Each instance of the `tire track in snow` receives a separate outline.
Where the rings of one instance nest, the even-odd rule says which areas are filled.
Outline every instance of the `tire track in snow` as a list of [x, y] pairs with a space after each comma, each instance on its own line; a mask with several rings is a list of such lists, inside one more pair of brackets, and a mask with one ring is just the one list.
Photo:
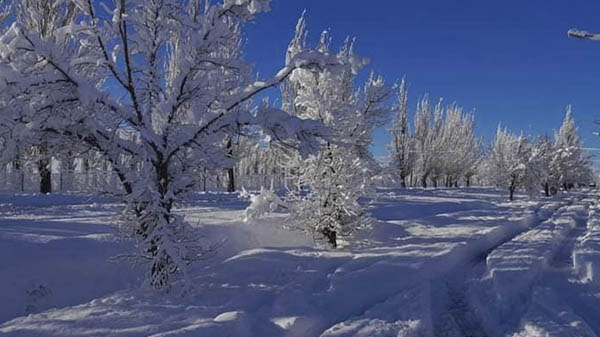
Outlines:
[[[556, 320], [566, 325], [578, 328], [576, 333], [590, 337], [595, 336], [600, 336], [600, 311], [598, 307], [600, 290], [595, 284], [587, 284], [580, 281], [578, 277], [574, 262], [576, 248], [581, 239], [585, 237], [589, 229], [588, 224], [594, 212], [590, 206], [595, 203], [588, 200], [585, 216], [575, 213], [576, 226], [571, 230], [548, 267], [543, 273], [533, 290], [537, 293], [542, 293], [556, 302], [552, 303], [561, 309], [553, 308], [557, 311], [563, 311], [558, 315], [554, 312], [548, 312], [548, 316], [559, 316]], [[549, 336], [560, 336], [571, 332], [568, 328], [556, 327], [551, 322], [546, 330], [549, 332]], [[542, 297], [533, 305], [542, 306], [548, 306]], [[571, 321], [560, 321], [565, 312], [571, 315], [566, 315]], [[536, 306], [529, 311], [539, 310]]]
[[559, 248], [556, 254], [551, 261], [549, 268], [559, 272], [571, 271], [573, 268], [573, 252], [579, 238], [584, 236], [587, 232], [586, 224], [589, 216], [589, 210], [585, 209], [587, 214], [583, 217], [579, 216], [574, 216], [576, 224], [567, 235], [562, 244]]
[[536, 212], [536, 223], [505, 238], [492, 247], [477, 255], [470, 261], [459, 266], [449, 273], [437, 279], [432, 281], [431, 290], [433, 331], [435, 336], [462, 337], [487, 337], [491, 335], [487, 333], [486, 323], [481, 318], [481, 304], [477, 294], [472, 293], [471, 288], [476, 287], [481, 280], [486, 277], [486, 260], [499, 247], [513, 240], [522, 234], [536, 229], [539, 225], [555, 216], [564, 212], [575, 200], [571, 200], [565, 205], [560, 205], [551, 212], [543, 214], [539, 208]]
[[472, 271], [468, 268], [445, 279], [439, 279], [432, 282], [432, 291], [431, 295], [432, 305], [432, 316], [434, 336], [455, 337], [488, 337], [478, 317], [478, 313], [471, 304], [467, 294], [469, 285], [472, 280], [472, 274], [476, 274], [483, 264], [473, 260]]
[[[407, 329], [420, 336], [462, 336], [485, 337], [484, 330], [479, 318], [479, 312], [471, 304], [471, 300], [467, 293], [470, 284], [478, 281], [485, 272], [485, 262], [489, 253], [520, 234], [536, 226], [559, 211], [568, 201], [544, 203], [529, 210], [518, 224], [496, 225], [495, 229], [465, 245], [458, 245], [452, 252], [426, 268], [431, 271], [434, 264], [438, 266], [434, 269], [440, 273], [423, 278], [427, 272], [415, 279], [416, 275], [411, 275], [412, 281], [404, 280], [403, 285], [364, 306], [340, 321], [334, 320], [322, 332], [321, 336], [361, 336], [369, 330], [369, 336], [378, 336], [405, 335]], [[365, 273], [369, 271], [363, 266], [357, 266], [355, 261], [350, 265], [342, 264], [341, 268], [354, 267], [344, 271]]]

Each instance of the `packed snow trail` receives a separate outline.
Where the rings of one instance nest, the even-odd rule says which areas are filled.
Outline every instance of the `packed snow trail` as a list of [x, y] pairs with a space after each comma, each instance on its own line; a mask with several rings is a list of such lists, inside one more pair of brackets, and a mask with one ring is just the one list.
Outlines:
[[595, 200], [590, 199], [584, 200], [590, 208], [573, 210], [572, 215], [576, 221], [576, 226], [572, 229], [548, 267], [544, 271], [533, 288], [530, 305], [521, 320], [521, 325], [514, 335], [516, 337], [532, 335], [534, 332], [548, 337], [573, 336], [580, 336], [595, 337], [600, 336], [600, 308], [598, 304], [600, 300], [600, 288], [598, 284], [589, 279], [578, 270], [576, 264], [581, 246], [594, 228], [593, 224], [597, 221], [594, 205], [597, 201], [597, 194]]
[[482, 303], [473, 299], [472, 288], [477, 286], [487, 273], [486, 264], [499, 247], [506, 247], [515, 239], [527, 233], [536, 231], [539, 226], [561, 212], [570, 205], [572, 201], [567, 204], [563, 203], [548, 204], [536, 211], [536, 223], [530, 227], [521, 230], [506, 238], [488, 250], [474, 256], [472, 260], [456, 268], [451, 272], [432, 282], [432, 292], [431, 296], [433, 305], [432, 319], [434, 323], [434, 336], [463, 337], [485, 337], [490, 336], [479, 316]]
[[434, 336], [446, 337], [487, 337], [482, 326], [475, 309], [469, 302], [467, 294], [469, 285], [476, 276], [472, 275], [480, 273], [484, 266], [484, 259], [478, 258], [471, 262], [473, 266], [468, 266], [463, 270], [458, 270], [443, 278], [433, 281], [431, 286], [433, 290], [431, 296], [433, 310], [432, 313], [434, 325]]
[[[538, 336], [585, 336], [596, 336], [589, 326], [571, 310], [563, 305], [555, 290], [557, 283], [552, 281], [549, 275], [557, 274], [564, 275], [573, 271], [572, 255], [579, 238], [585, 234], [585, 228], [590, 200], [579, 195], [567, 205], [562, 206], [547, 219], [489, 252], [483, 274], [480, 266], [473, 268], [466, 294], [469, 304], [464, 312], [476, 312], [479, 319], [479, 326], [463, 328], [459, 325], [454, 334], [439, 330], [440, 334], [444, 333], [448, 336]], [[462, 312], [448, 307], [447, 312]], [[547, 312], [554, 309], [553, 317]], [[539, 285], [549, 282], [545, 288]]]
[[[472, 306], [467, 295], [470, 283], [478, 281], [485, 273], [485, 264], [488, 254], [520, 234], [528, 231], [558, 213], [574, 200], [551, 202], [532, 209], [532, 213], [524, 219], [523, 225], [503, 230], [501, 235], [488, 235], [483, 240], [471, 243], [467, 253], [463, 254], [461, 259], [453, 262], [451, 268], [440, 269], [440, 274], [429, 279], [430, 286], [418, 286], [401, 291], [381, 304], [376, 304], [362, 315], [338, 324], [327, 330], [322, 336], [385, 336], [397, 334], [399, 336], [447, 336], [476, 337], [487, 336], [477, 316], [478, 309]], [[393, 308], [393, 303], [405, 307], [408, 301], [415, 302], [406, 309]], [[421, 324], [411, 324], [418, 319], [422, 320]], [[427, 298], [428, 304], [423, 304], [423, 298]], [[430, 319], [423, 319], [427, 315]]]

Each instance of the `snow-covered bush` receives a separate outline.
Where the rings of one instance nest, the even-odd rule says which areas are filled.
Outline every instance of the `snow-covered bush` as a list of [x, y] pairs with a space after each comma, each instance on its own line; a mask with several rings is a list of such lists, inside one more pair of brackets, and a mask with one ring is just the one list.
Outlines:
[[287, 208], [286, 203], [274, 192], [272, 185], [269, 190], [262, 186], [259, 194], [250, 194], [244, 188], [241, 194], [242, 197], [250, 199], [250, 204], [244, 211], [242, 219], [245, 223], [262, 217], [277, 210], [279, 207]]

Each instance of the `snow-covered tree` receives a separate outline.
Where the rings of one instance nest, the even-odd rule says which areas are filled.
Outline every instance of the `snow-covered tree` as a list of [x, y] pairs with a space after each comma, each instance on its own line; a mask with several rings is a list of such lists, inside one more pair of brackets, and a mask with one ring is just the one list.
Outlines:
[[[197, 184], [201, 166], [227, 167], [228, 151], [221, 144], [239, 129], [252, 124], [260, 125], [271, 138], [295, 147], [307, 154], [318, 147], [315, 136], [328, 134], [320, 122], [295, 117], [272, 107], [262, 107], [253, 114], [249, 114], [248, 103], [256, 94], [285, 80], [297, 69], [325, 70], [338, 67], [346, 69], [351, 60], [346, 56], [328, 54], [307, 48], [295, 54], [273, 78], [256, 82], [241, 56], [239, 38], [245, 22], [254, 18], [256, 14], [269, 10], [269, 0], [224, 0], [218, 4], [197, 0], [126, 0], [97, 2], [85, 0], [33, 0], [12, 3], [15, 15], [9, 16], [10, 24], [0, 35], [0, 72], [4, 76], [0, 86], [0, 128], [12, 131], [12, 137], [1, 155], [5, 162], [14, 158], [15, 143], [41, 133], [52, 142], [83, 144], [103, 156], [120, 182], [120, 188], [112, 192], [127, 204], [124, 217], [128, 234], [136, 240], [139, 249], [137, 257], [149, 264], [149, 284], [156, 288], [168, 288], [174, 279], [185, 276], [188, 264], [202, 256], [205, 250], [192, 229], [174, 209]], [[117, 136], [120, 129], [136, 134], [136, 141]], [[52, 6], [54, 15], [43, 16], [44, 5]], [[130, 158], [140, 170], [133, 171], [123, 157]], [[32, 17], [29, 25], [25, 17]]]
[[438, 186], [440, 179], [444, 178], [446, 187], [457, 186], [460, 179], [465, 179], [466, 184], [470, 184], [470, 179], [476, 174], [482, 153], [482, 141], [475, 137], [475, 128], [474, 115], [463, 112], [462, 108], [454, 104], [444, 107], [441, 100], [432, 109], [427, 96], [424, 96], [418, 104], [414, 119], [415, 131], [413, 136], [414, 148], [416, 155], [416, 171], [420, 178], [422, 187], [427, 187], [428, 180], [432, 181], [434, 188]]
[[[372, 177], [376, 164], [368, 149], [371, 142], [371, 134], [378, 121], [389, 112], [384, 105], [391, 93], [381, 78], [372, 74], [360, 91], [354, 88], [356, 74], [366, 63], [354, 54], [352, 41], [347, 40], [337, 54], [337, 58], [346, 60], [347, 67], [316, 72], [303, 69], [296, 69], [288, 79], [283, 89], [284, 109], [301, 118], [318, 120], [330, 128], [333, 134], [324, 142], [322, 151], [305, 159], [300, 158], [294, 153], [290, 153], [286, 166], [294, 182], [288, 201], [291, 206], [292, 221], [296, 226], [313, 234], [316, 239], [325, 239], [334, 249], [339, 244], [339, 240], [347, 237], [355, 230], [368, 223], [368, 219], [359, 200], [372, 190]], [[298, 23], [296, 33], [288, 48], [288, 60], [305, 50], [305, 20], [303, 16]], [[321, 36], [318, 49], [321, 53], [328, 54], [330, 49], [330, 40], [327, 30]]]
[[471, 185], [472, 179], [479, 172], [479, 168], [482, 164], [484, 156], [484, 150], [482, 138], [478, 138], [473, 141], [473, 143], [467, 146], [470, 147], [470, 151], [463, 153], [464, 154], [462, 166], [463, 168], [462, 173], [464, 180], [466, 186], [469, 187]]
[[533, 145], [532, 152], [532, 158], [530, 159], [530, 163], [531, 168], [534, 172], [543, 188], [545, 196], [549, 196], [552, 194], [556, 193], [558, 186], [558, 176], [554, 166], [555, 150], [554, 143], [546, 136], [540, 136]]
[[436, 151], [437, 165], [436, 171], [445, 176], [446, 180], [446, 187], [457, 186], [460, 179], [464, 177], [468, 185], [470, 179], [475, 173], [475, 169], [478, 164], [481, 157], [481, 141], [475, 137], [475, 123], [473, 114], [465, 114], [461, 108], [455, 104], [446, 107], [443, 113], [444, 117]]
[[431, 135], [432, 132], [432, 113], [429, 101], [428, 96], [425, 96], [418, 102], [414, 118], [415, 132], [414, 130], [415, 148], [417, 156], [417, 171], [420, 176], [421, 187], [427, 187], [427, 180], [433, 169], [434, 155], [432, 148], [432, 140], [435, 136]]
[[554, 142], [545, 136], [538, 138], [535, 142], [531, 142], [523, 136], [517, 137], [502, 128], [498, 129], [496, 139], [485, 162], [485, 174], [493, 184], [508, 188], [512, 199], [512, 195], [516, 189], [522, 188], [531, 196], [537, 196], [542, 186], [546, 196], [553, 194], [561, 187], [566, 190], [575, 186], [593, 181], [593, 175], [588, 158], [584, 152], [572, 114], [571, 107], [568, 106], [564, 120], [558, 132], [556, 132]]
[[417, 158], [414, 139], [410, 132], [408, 109], [408, 91], [405, 79], [402, 79], [397, 97], [397, 101], [393, 108], [394, 116], [393, 126], [390, 130], [392, 139], [389, 148], [391, 155], [391, 166], [395, 173], [399, 178], [402, 189], [407, 187], [407, 179], [412, 172]]
[[572, 114], [571, 106], [569, 105], [566, 110], [565, 117], [559, 130], [555, 135], [555, 142], [554, 146], [555, 156], [553, 164], [557, 173], [558, 184], [566, 190], [578, 183], [588, 183], [590, 176], [589, 161], [582, 148], [582, 144]]
[[492, 182], [500, 187], [505, 188], [509, 191], [509, 199], [513, 201], [514, 193], [520, 186], [531, 186], [528, 180], [528, 169], [527, 165], [529, 157], [529, 142], [525, 137], [512, 134], [499, 126], [496, 134], [496, 138], [491, 147], [487, 162], [488, 175]]

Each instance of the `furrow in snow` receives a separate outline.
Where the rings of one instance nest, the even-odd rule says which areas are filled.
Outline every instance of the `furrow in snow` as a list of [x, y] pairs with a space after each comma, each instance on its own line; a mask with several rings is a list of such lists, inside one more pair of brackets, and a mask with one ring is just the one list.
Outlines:
[[486, 262], [488, 273], [492, 280], [494, 289], [499, 299], [508, 304], [514, 298], [522, 295], [533, 283], [543, 268], [549, 265], [558, 249], [576, 225], [574, 211], [581, 212], [582, 205], [570, 206], [560, 207], [555, 214], [535, 227], [518, 235], [513, 239], [501, 245], [487, 256]]
[[[536, 335], [552, 337], [573, 336], [579, 336], [596, 337], [600, 331], [600, 325], [598, 321], [600, 311], [597, 307], [598, 293], [598, 288], [594, 289], [584, 282], [590, 281], [585, 278], [583, 283], [577, 278], [583, 274], [575, 268], [577, 257], [576, 253], [588, 235], [587, 229], [593, 226], [595, 215], [595, 209], [590, 209], [586, 212], [576, 211], [569, 213], [576, 221], [576, 227], [570, 232], [547, 269], [541, 275], [532, 290], [531, 302], [521, 320], [520, 326], [512, 336], [516, 337]], [[586, 200], [583, 202], [589, 204], [592, 200]]]

